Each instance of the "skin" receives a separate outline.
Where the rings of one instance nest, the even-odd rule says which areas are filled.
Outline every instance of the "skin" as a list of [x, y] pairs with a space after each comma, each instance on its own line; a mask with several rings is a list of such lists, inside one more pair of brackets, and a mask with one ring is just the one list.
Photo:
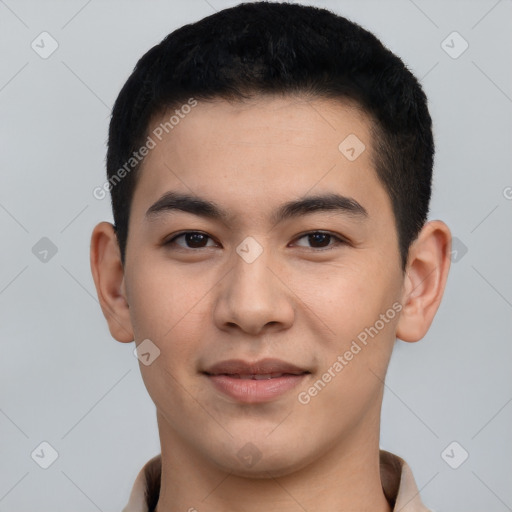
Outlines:
[[[384, 495], [379, 467], [379, 436], [383, 383], [396, 337], [411, 343], [424, 337], [439, 306], [449, 270], [450, 231], [442, 221], [428, 221], [410, 249], [406, 272], [401, 270], [396, 229], [390, 199], [374, 171], [371, 156], [370, 120], [357, 108], [341, 101], [287, 97], [260, 97], [246, 102], [201, 102], [147, 155], [132, 202], [125, 266], [122, 262], [111, 223], [101, 222], [92, 232], [91, 265], [99, 299], [113, 337], [123, 343], [150, 339], [161, 352], [149, 367], [139, 363], [143, 379], [156, 408], [162, 452], [162, 486], [157, 512], [196, 509], [201, 512], [274, 510], [357, 511], [389, 512], [391, 508]], [[254, 361], [267, 357], [278, 358], [310, 371], [298, 387], [264, 404], [241, 404], [217, 391], [199, 370], [220, 361], [235, 358]], [[275, 224], [271, 215], [282, 203], [313, 195], [333, 192], [353, 198], [367, 210], [367, 217], [320, 210]], [[299, 403], [298, 394], [309, 389], [349, 347], [358, 334], [378, 320], [396, 302], [401, 309], [308, 404]], [[224, 222], [184, 212], [170, 210], [148, 218], [145, 212], [168, 191], [189, 193], [214, 202], [230, 215]], [[355, 161], [349, 161], [337, 147], [350, 134], [355, 134], [367, 147]], [[260, 244], [264, 252], [248, 264], [235, 250], [248, 235]], [[203, 239], [203, 247], [191, 246], [183, 236], [170, 245], [162, 244], [180, 231], [199, 231], [211, 237]], [[251, 467], [236, 455], [249, 442], [260, 460]], [[343, 244], [328, 236], [316, 243], [303, 234], [321, 230], [346, 240]]]

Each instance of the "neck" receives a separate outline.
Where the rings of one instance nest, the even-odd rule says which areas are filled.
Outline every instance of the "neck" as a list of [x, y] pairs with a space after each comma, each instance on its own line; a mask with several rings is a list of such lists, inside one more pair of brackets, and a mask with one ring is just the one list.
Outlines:
[[158, 414], [162, 454], [161, 490], [156, 512], [186, 511], [191, 512], [232, 512], [242, 510], [246, 512], [258, 512], [262, 510], [285, 512], [296, 512], [300, 510], [319, 510], [333, 512], [346, 512], [356, 510], [378, 512], [393, 512], [383, 492], [379, 462], [378, 427], [373, 429], [373, 435], [360, 430], [304, 466], [293, 471], [278, 475], [268, 473], [267, 477], [254, 478], [238, 475], [224, 471], [179, 439], [166, 421]]

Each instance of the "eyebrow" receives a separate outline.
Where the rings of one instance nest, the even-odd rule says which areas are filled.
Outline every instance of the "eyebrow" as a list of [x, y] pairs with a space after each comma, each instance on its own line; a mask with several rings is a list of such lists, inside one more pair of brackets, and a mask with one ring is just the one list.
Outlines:
[[[291, 219], [317, 212], [331, 212], [348, 216], [361, 221], [369, 216], [367, 210], [355, 199], [334, 193], [309, 196], [300, 199], [287, 202], [278, 207], [273, 213], [271, 218], [275, 224]], [[203, 217], [221, 221], [227, 224], [232, 216], [215, 203], [195, 195], [180, 193], [171, 191], [166, 193], [151, 206], [146, 213], [146, 218], [151, 219], [172, 211], [182, 211]]]

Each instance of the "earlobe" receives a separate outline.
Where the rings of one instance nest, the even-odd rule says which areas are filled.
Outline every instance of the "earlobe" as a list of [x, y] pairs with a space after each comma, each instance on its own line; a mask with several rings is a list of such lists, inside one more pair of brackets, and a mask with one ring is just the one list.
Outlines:
[[441, 221], [436, 220], [426, 223], [417, 238], [410, 247], [405, 279], [403, 288], [402, 299], [403, 308], [397, 326], [396, 337], [404, 341], [411, 342], [419, 341], [428, 331], [441, 302], [447, 280], [450, 264], [451, 233], [447, 225]]
[[90, 260], [92, 273], [100, 305], [108, 324], [111, 335], [118, 341], [125, 343], [133, 341], [134, 337], [130, 319], [124, 279], [124, 270], [121, 260], [119, 247], [113, 225], [107, 222], [101, 222], [94, 228], [91, 238]]

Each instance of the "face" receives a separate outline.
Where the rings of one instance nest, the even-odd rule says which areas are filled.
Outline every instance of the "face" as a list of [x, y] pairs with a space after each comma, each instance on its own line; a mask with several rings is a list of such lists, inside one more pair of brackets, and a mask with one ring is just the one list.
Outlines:
[[[145, 385], [157, 408], [162, 441], [185, 447], [193, 456], [208, 460], [227, 471], [239, 474], [287, 474], [324, 455], [342, 453], [347, 447], [377, 436], [384, 377], [395, 339], [403, 283], [395, 224], [390, 200], [373, 167], [369, 120], [355, 107], [335, 101], [261, 97], [246, 103], [200, 102], [159, 141], [146, 157], [132, 201], [123, 281], [135, 343], [148, 339], [161, 353], [150, 365], [140, 364]], [[169, 116], [154, 121], [151, 131]]]

